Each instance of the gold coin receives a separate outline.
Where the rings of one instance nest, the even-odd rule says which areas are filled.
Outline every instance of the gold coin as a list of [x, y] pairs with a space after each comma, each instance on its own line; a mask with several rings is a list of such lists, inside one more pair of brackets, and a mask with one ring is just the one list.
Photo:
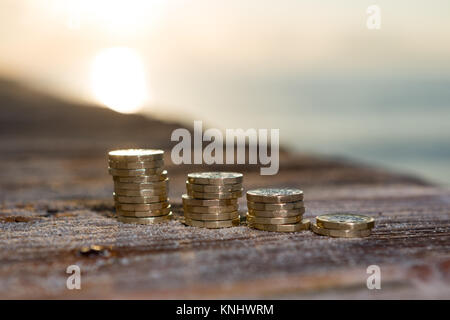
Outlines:
[[234, 172], [199, 172], [195, 173], [188, 173], [188, 182], [194, 184], [220, 185], [224, 185], [242, 183], [243, 179], [243, 174]]
[[302, 220], [302, 216], [286, 217], [285, 219], [284, 217], [280, 218], [274, 218], [256, 217], [251, 215], [247, 213], [247, 221], [251, 223], [258, 224], [274, 224], [278, 225], [283, 224], [293, 224], [298, 222]]
[[133, 162], [116, 161], [108, 160], [109, 168], [122, 169], [138, 169], [155, 168], [159, 168], [164, 166], [164, 161], [162, 160], [149, 161]]
[[152, 210], [144, 211], [126, 211], [118, 209], [116, 209], [116, 213], [121, 216], [132, 217], [146, 217], [163, 216], [168, 214], [172, 211], [171, 210], [170, 204], [169, 206], [165, 208]]
[[195, 220], [204, 221], [214, 221], [231, 220], [239, 217], [239, 213], [236, 211], [228, 213], [209, 214], [199, 213], [193, 213], [188, 211], [184, 211], [184, 217]]
[[187, 181], [186, 182], [186, 189], [192, 191], [210, 193], [230, 192], [237, 191], [241, 191], [242, 189], [242, 184], [217, 185], [210, 185], [192, 184]]
[[191, 197], [199, 199], [233, 199], [238, 198], [242, 196], [242, 191], [218, 193], [208, 193], [196, 192], [187, 190], [187, 194]]
[[164, 187], [164, 189], [154, 189], [138, 190], [134, 190], [120, 189], [114, 188], [114, 192], [116, 195], [123, 196], [138, 196], [142, 197], [155, 196], [167, 196], [167, 191]]
[[117, 216], [117, 220], [124, 223], [143, 224], [155, 224], [165, 222], [171, 219], [172, 217], [172, 213], [170, 213], [164, 216], [152, 217], [139, 218], [135, 217], [133, 217]]
[[157, 210], [169, 207], [170, 205], [168, 201], [157, 202], [153, 203], [145, 204], [134, 204], [120, 203], [116, 201], [115, 204], [116, 209], [126, 211], [148, 211]]
[[321, 235], [333, 237], [350, 238], [361, 237], [365, 237], [370, 235], [371, 233], [371, 229], [359, 230], [344, 230], [328, 229], [319, 227], [315, 224], [311, 224], [311, 228], [314, 233]]
[[307, 218], [303, 220], [294, 224], [272, 225], [274, 224], [264, 224], [248, 223], [248, 226], [252, 228], [265, 231], [280, 232], [296, 232], [300, 231], [309, 230], [310, 226], [310, 222]]
[[223, 206], [193, 206], [183, 205], [184, 210], [194, 213], [204, 213], [202, 214], [211, 213], [226, 213], [233, 212], [238, 210], [238, 206], [236, 203], [235, 205]]
[[291, 202], [281, 203], [266, 203], [247, 201], [247, 207], [250, 209], [261, 210], [265, 211], [280, 210], [288, 210], [300, 208], [304, 208], [304, 202], [302, 201]]
[[163, 158], [164, 151], [155, 149], [125, 149], [123, 150], [119, 150], [109, 151], [108, 156], [109, 160], [117, 161], [121, 162], [126, 161], [151, 161], [164, 159]]
[[113, 176], [113, 180], [116, 182], [125, 183], [151, 183], [161, 181], [163, 181], [167, 179], [167, 170], [165, 170], [159, 174], [151, 175], [136, 176], [130, 177], [123, 177]]
[[329, 214], [321, 215], [316, 217], [316, 222], [317, 226], [321, 228], [343, 230], [357, 230], [372, 229], [375, 223], [374, 218], [367, 216], [355, 214], [341, 213], [335, 213], [333, 214]]
[[185, 217], [183, 223], [189, 226], [207, 228], [215, 229], [218, 228], [225, 228], [229, 227], [238, 226], [240, 225], [240, 219], [239, 217], [231, 220], [215, 221], [202, 221], [190, 219]]
[[114, 183], [114, 187], [118, 189], [131, 190], [141, 190], [157, 188], [166, 188], [167, 190], [168, 186], [169, 178], [166, 179], [162, 181], [158, 181], [149, 183], [123, 183], [115, 181]]
[[164, 169], [162, 168], [139, 169], [111, 169], [110, 167], [109, 171], [110, 175], [114, 176], [125, 177], [148, 176], [146, 175], [157, 175], [163, 173]]
[[304, 214], [305, 210], [305, 208], [299, 208], [297, 209], [284, 210], [272, 211], [267, 211], [251, 209], [248, 209], [248, 213], [256, 217], [276, 218], [300, 216]]
[[238, 200], [237, 198], [231, 199], [209, 199], [211, 200], [203, 199], [196, 199], [191, 197], [186, 194], [183, 194], [182, 197], [183, 205], [196, 206], [203, 206], [207, 207], [212, 206], [212, 207], [233, 205], [237, 204]]
[[253, 202], [274, 203], [278, 203], [293, 202], [303, 200], [303, 191], [298, 189], [292, 188], [261, 188], [247, 191], [247, 200]]
[[157, 196], [142, 197], [136, 196], [121, 196], [114, 194], [113, 195], [115, 200], [121, 203], [130, 203], [139, 204], [137, 203], [143, 204], [159, 202], [163, 201], [167, 201], [167, 196], [163, 195]]

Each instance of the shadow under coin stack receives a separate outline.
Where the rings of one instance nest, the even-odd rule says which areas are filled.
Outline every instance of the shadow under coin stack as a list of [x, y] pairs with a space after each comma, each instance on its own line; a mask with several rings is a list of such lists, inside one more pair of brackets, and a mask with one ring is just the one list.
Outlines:
[[308, 230], [310, 225], [309, 220], [302, 220], [305, 209], [303, 199], [303, 191], [298, 189], [286, 188], [263, 188], [246, 191], [248, 209], [247, 218], [247, 225], [253, 228], [266, 231], [281, 232], [294, 232]]
[[225, 228], [240, 225], [240, 218], [238, 210], [238, 198], [242, 196], [243, 189], [242, 188], [243, 175], [241, 173], [227, 172], [203, 172], [199, 173], [190, 173], [186, 182], [187, 193], [182, 196], [184, 215], [184, 223], [190, 226], [208, 228]]
[[164, 169], [163, 150], [143, 149], [129, 149], [127, 150], [117, 150], [109, 152], [109, 173], [113, 176], [114, 184], [114, 197], [117, 216], [118, 220], [125, 223], [146, 224], [152, 224], [164, 222], [170, 219], [172, 215], [168, 199], [168, 184], [167, 171]]
[[375, 223], [374, 218], [367, 216], [355, 214], [339, 213], [329, 214], [321, 215], [316, 217], [316, 223], [311, 226], [312, 231], [317, 234], [332, 237], [350, 238], [359, 237], [365, 237], [370, 235]]

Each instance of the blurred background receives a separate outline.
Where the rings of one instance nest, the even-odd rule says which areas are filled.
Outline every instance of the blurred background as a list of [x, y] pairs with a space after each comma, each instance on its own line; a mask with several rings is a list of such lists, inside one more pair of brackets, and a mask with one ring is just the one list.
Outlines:
[[[234, 0], [222, 1], [200, 0], [0, 0], [0, 79], [11, 80], [72, 102], [93, 104], [124, 113], [138, 113], [191, 125], [193, 120], [203, 120], [205, 125], [221, 128], [280, 128], [280, 144], [297, 151], [341, 156], [412, 174], [450, 186], [450, 2], [446, 0], [373, 1], [357, 0], [328, 1], [272, 0]], [[366, 25], [368, 6], [375, 4], [381, 8], [381, 29], [369, 30]]]

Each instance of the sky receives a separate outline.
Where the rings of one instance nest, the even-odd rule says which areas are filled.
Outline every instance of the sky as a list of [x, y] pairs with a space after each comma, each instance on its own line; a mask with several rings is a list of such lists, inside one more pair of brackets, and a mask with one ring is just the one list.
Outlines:
[[[340, 1], [262, 0], [219, 1], [209, 0], [108, 0], [0, 0], [0, 77], [17, 79], [40, 89], [71, 99], [97, 103], [123, 112], [140, 112], [163, 118], [169, 117], [186, 121], [197, 119], [221, 129], [243, 127], [280, 128], [281, 142], [297, 150], [342, 155], [415, 173], [450, 185], [449, 150], [450, 90], [450, 2], [441, 0], [385, 1], [345, 0]], [[366, 25], [369, 5], [377, 5], [381, 11], [381, 29], [369, 30]]]

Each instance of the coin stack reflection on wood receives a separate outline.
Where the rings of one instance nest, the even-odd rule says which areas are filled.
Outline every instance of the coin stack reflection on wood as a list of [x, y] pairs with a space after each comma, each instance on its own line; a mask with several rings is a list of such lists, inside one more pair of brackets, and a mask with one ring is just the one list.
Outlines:
[[227, 172], [202, 172], [200, 173], [190, 173], [186, 182], [187, 193], [182, 196], [184, 215], [184, 223], [190, 226], [208, 228], [225, 228], [240, 225], [240, 218], [238, 210], [238, 198], [242, 196], [243, 189], [242, 188], [243, 175], [241, 173]]
[[316, 223], [311, 226], [312, 231], [317, 234], [333, 237], [349, 238], [369, 236], [375, 224], [374, 218], [367, 216], [355, 214], [339, 213], [334, 214], [329, 214], [321, 215], [316, 217]]
[[114, 197], [117, 216], [118, 220], [125, 223], [146, 224], [152, 224], [165, 222], [172, 217], [171, 209], [168, 200], [168, 184], [167, 171], [164, 169], [163, 150], [143, 149], [129, 149], [127, 150], [117, 150], [109, 152], [109, 173], [113, 176], [114, 184]]
[[262, 188], [248, 191], [246, 195], [248, 208], [247, 219], [248, 226], [259, 230], [281, 232], [294, 232], [308, 230], [310, 225], [309, 220], [302, 220], [305, 209], [303, 201], [303, 191], [298, 189], [284, 188]]

